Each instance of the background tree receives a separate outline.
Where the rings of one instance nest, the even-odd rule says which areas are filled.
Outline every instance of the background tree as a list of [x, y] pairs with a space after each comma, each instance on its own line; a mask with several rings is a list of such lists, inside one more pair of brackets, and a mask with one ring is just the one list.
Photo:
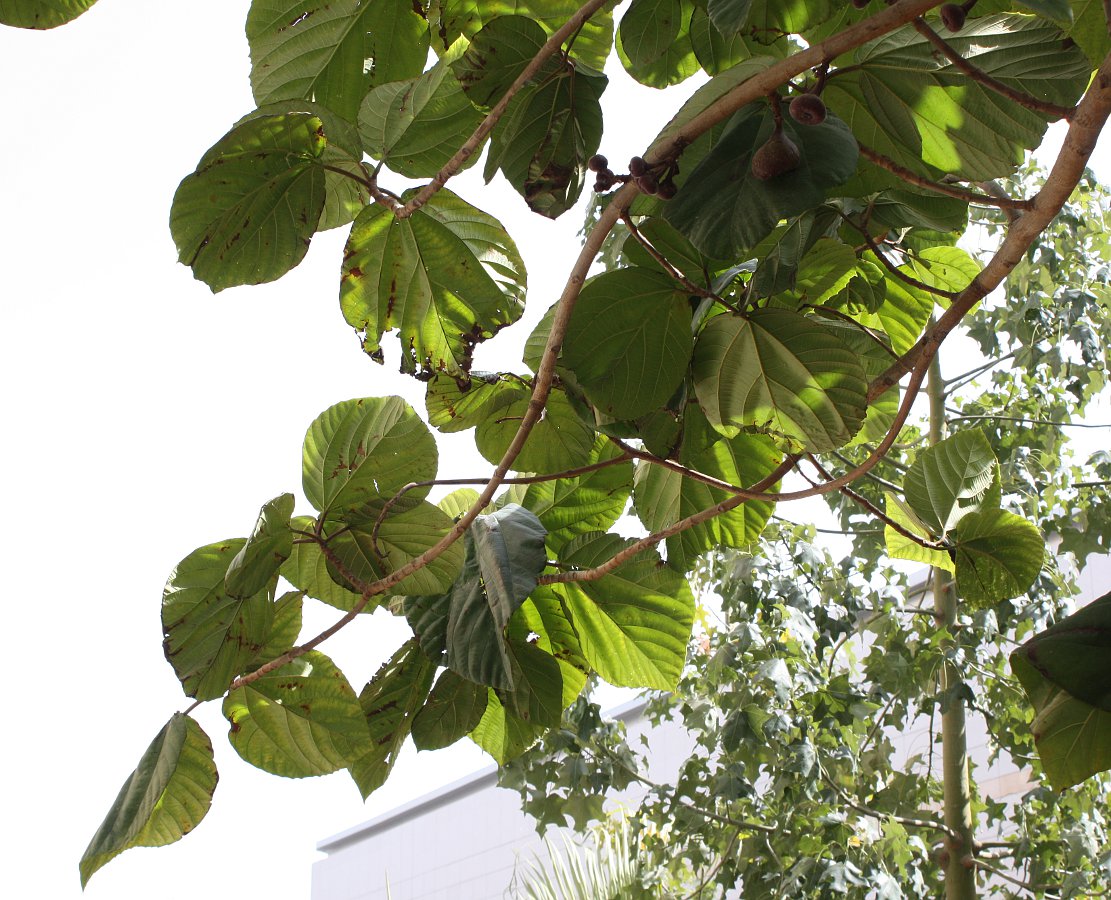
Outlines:
[[[208, 545], [187, 556], [172, 573], [162, 606], [167, 656], [194, 705], [222, 697], [233, 747], [253, 765], [300, 777], [347, 768], [365, 796], [383, 782], [406, 735], [430, 749], [468, 734], [503, 761], [555, 724], [592, 672], [618, 684], [671, 689], [681, 672], [695, 604], [683, 577], [710, 547], [751, 545], [778, 502], [837, 491], [872, 471], [892, 448], [941, 342], [1014, 266], [1074, 187], [1111, 105], [1105, 16], [1094, 4], [1041, 3], [981, 5], [944, 13], [945, 39], [922, 16], [939, 4], [904, 0], [876, 10], [826, 4], [632, 3], [617, 23], [617, 53], [634, 78], [661, 87], [703, 68], [714, 74], [624, 174], [595, 154], [603, 136], [598, 104], [614, 20], [602, 1], [533, 18], [447, 2], [420, 9], [385, 1], [371, 4], [253, 3], [247, 22], [256, 109], [214, 145], [178, 189], [170, 225], [182, 259], [212, 289], [276, 279], [300, 261], [314, 232], [353, 221], [342, 266], [341, 309], [375, 360], [385, 331], [400, 331], [403, 370], [428, 380], [429, 422], [448, 431], [476, 427], [477, 448], [497, 466], [478, 494], [454, 494], [435, 506], [424, 499], [436, 482], [435, 446], [425, 424], [397, 398], [350, 400], [324, 411], [306, 436], [303, 493], [317, 515], [296, 518], [290, 493], [266, 502], [251, 537]], [[537, 213], [558, 216], [579, 197], [589, 167], [608, 198], [556, 305], [525, 353], [530, 373], [472, 373], [472, 348], [520, 317], [526, 277], [512, 240], [497, 221], [442, 186], [488, 141], [486, 176], [500, 171]], [[907, 531], [954, 559], [957, 595], [981, 607], [1023, 592], [1037, 575], [1042, 542], [1033, 524], [1001, 509], [989, 458], [962, 437], [934, 458], [972, 455], [963, 472], [905, 487]], [[176, 839], [204, 816], [216, 778], [209, 740], [191, 717], [177, 713], [155, 739], [81, 861], [83, 880], [124, 848]], [[414, 633], [358, 696], [318, 645], [365, 611], [384, 604], [409, 620]], [[998, 197], [980, 184], [1010, 173], [1055, 117], [1071, 122], [1062, 157], [1035, 198]], [[1021, 212], [982, 271], [952, 246], [970, 200]], [[861, 462], [804, 490], [776, 490], [778, 481], [812, 454], [830, 454], [860, 438], [872, 446]], [[619, 220], [644, 244], [633, 265], [583, 281]], [[330, 629], [303, 639], [299, 612], [305, 595], [347, 611]], [[631, 542], [609, 533], [630, 494], [648, 536]], [[11, 0], [2, 20], [32, 27], [57, 5]], [[378, 181], [389, 173], [430, 182], [399, 194]], [[1078, 680], [1034, 668], [1069, 696]], [[968, 852], [967, 822], [948, 826]], [[296, 590], [276, 596], [279, 576]], [[438, 59], [425, 71], [427, 45]]]

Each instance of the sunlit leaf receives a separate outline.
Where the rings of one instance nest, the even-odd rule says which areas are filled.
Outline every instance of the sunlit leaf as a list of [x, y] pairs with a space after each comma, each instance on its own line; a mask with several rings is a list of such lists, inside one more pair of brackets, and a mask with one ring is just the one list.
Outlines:
[[269, 282], [282, 276], [302, 260], [324, 210], [326, 195], [323, 156], [328, 144], [320, 118], [302, 112], [249, 119], [232, 129], [203, 156], [195, 172], [183, 179], [175, 194], [169, 223], [180, 261], [215, 292], [231, 286]]
[[253, 0], [245, 25], [251, 52], [251, 84], [258, 104], [293, 98], [317, 101], [353, 123], [364, 95], [371, 86], [413, 77], [423, 71], [429, 45], [429, 25], [409, 0]]
[[160, 846], [175, 842], [194, 828], [206, 816], [218, 779], [211, 741], [198, 724], [184, 713], [175, 713], [146, 750], [137, 767], [125, 782], [106, 817], [83, 854], [80, 864], [81, 884], [85, 887], [93, 873], [123, 851], [138, 846]]
[[685, 294], [671, 277], [650, 269], [634, 267], [599, 275], [583, 288], [571, 318], [563, 348], [562, 360], [595, 406], [606, 415], [621, 419], [633, 419], [663, 405], [681, 383], [692, 354], [691, 311]]
[[990, 490], [999, 480], [999, 467], [987, 438], [980, 429], [970, 429], [956, 433], [919, 453], [904, 478], [904, 489], [908, 503], [918, 517], [939, 536], [944, 536], [967, 514], [982, 508]]
[[[515, 470], [540, 474], [552, 474], [575, 468], [587, 463], [595, 438], [594, 432], [575, 412], [565, 392], [556, 388], [550, 393], [540, 420], [535, 425], [513, 465]], [[491, 463], [498, 464], [514, 439], [531, 400], [532, 389], [518, 382], [507, 386], [497, 404], [490, 404], [484, 411], [484, 417], [477, 427], [475, 438], [477, 450]], [[501, 406], [500, 401], [513, 397], [510, 403]]]
[[698, 399], [710, 422], [724, 434], [736, 435], [742, 427], [758, 427], [815, 451], [843, 446], [855, 434], [864, 418], [866, 382], [858, 359], [835, 334], [813, 319], [787, 310], [758, 310], [746, 317], [718, 316], [710, 321], [697, 339], [692, 367]]
[[71, 21], [84, 13], [94, 4], [97, 0], [0, 0], [0, 24], [24, 28], [43, 30], [53, 28]]
[[543, 726], [527, 722], [507, 712], [492, 688], [487, 688], [488, 702], [482, 717], [470, 736], [475, 743], [489, 754], [501, 765], [518, 756], [531, 746], [546, 730]]
[[415, 638], [404, 644], [378, 671], [360, 694], [359, 703], [365, 716], [370, 735], [365, 752], [358, 754], [349, 765], [349, 769], [364, 799], [385, 782], [395, 763], [416, 716], [428, 697], [436, 667], [422, 652]]
[[364, 747], [369, 739], [367, 725], [354, 691], [343, 674], [328, 657], [318, 651], [310, 652], [248, 684], [234, 689], [224, 700], [223, 713], [230, 723], [229, 741], [244, 761], [273, 774], [296, 778], [327, 774], [345, 767], [358, 748]]
[[[371, 519], [393, 495], [410, 482], [428, 481], [436, 476], [437, 450], [431, 433], [410, 406], [400, 397], [371, 398], [343, 401], [324, 411], [308, 428], [303, 449], [303, 489], [306, 497], [317, 510], [337, 514], [361, 510]], [[420, 500], [429, 492], [426, 487], [408, 491], [405, 496], [409, 506]]]
[[990, 509], [970, 513], [962, 518], [955, 528], [956, 580], [959, 596], [973, 606], [988, 605], [1019, 596], [1030, 588], [1041, 569], [1045, 553], [1045, 546], [1042, 536], [1033, 524], [1014, 514], [998, 509]]
[[263, 590], [247, 598], [234, 597], [226, 590], [225, 579], [229, 565], [245, 544], [244, 540], [236, 539], [199, 548], [178, 563], [168, 580], [163, 593], [162, 616], [165, 655], [175, 670], [186, 694], [202, 701], [222, 696], [234, 677], [242, 672], [264, 645], [270, 634], [274, 616], [273, 596], [276, 579], [272, 577]]
[[367, 207], [354, 223], [345, 251], [340, 294], [341, 305], [346, 321], [364, 335], [363, 347], [373, 358], [381, 360], [381, 337], [388, 331], [397, 329], [402, 345], [402, 370], [408, 373], [465, 375], [470, 369], [474, 346], [519, 318], [524, 306], [525, 267], [511, 238], [497, 220], [444, 189], [410, 217], [399, 221], [389, 209], [376, 205]]
[[458, 82], [473, 104], [488, 108], [497, 103], [542, 47], [547, 38], [544, 28], [533, 19], [519, 15], [493, 18], [472, 37], [470, 44], [463, 56], [451, 64]]
[[[283, 578], [308, 596], [345, 611], [350, 610], [360, 599], [359, 595], [338, 584], [329, 573], [326, 559], [319, 545], [313, 541], [299, 538], [294, 544], [290, 558], [281, 566], [280, 573]], [[292, 524], [295, 529], [309, 531], [313, 529], [313, 521], [304, 516], [292, 519]]]
[[[894, 529], [890, 524], [886, 524], [884, 530], [885, 547], [890, 557], [917, 562], [952, 572], [956, 571], [954, 561], [945, 550], [926, 547]], [[910, 508], [891, 492], [885, 492], [886, 507], [885, 512], [890, 519], [907, 531], [926, 541], [934, 541], [935, 537]]]
[[225, 588], [230, 595], [242, 598], [261, 592], [274, 579], [282, 565], [292, 552], [293, 538], [290, 521], [294, 507], [293, 494], [285, 493], [263, 505], [252, 533], [244, 545], [229, 564], [225, 578]]

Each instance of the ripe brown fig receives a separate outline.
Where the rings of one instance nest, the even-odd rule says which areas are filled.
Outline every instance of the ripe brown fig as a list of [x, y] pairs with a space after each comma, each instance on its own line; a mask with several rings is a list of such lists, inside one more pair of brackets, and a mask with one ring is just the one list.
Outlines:
[[588, 159], [588, 167], [592, 172], [600, 173], [608, 170], [608, 159], [603, 155], [597, 154]]
[[793, 119], [801, 124], [810, 125], [819, 125], [826, 119], [827, 107], [818, 95], [810, 93], [795, 96], [789, 104], [789, 112]]
[[630, 159], [629, 166], [629, 173], [635, 177], [640, 177], [646, 174], [649, 168], [646, 162], [642, 157], [635, 156]]
[[661, 182], [657, 191], [656, 196], [664, 200], [671, 200], [676, 194], [678, 189], [672, 180], [671, 180]]
[[782, 128], [777, 128], [765, 143], [754, 153], [751, 163], [751, 171], [754, 177], [761, 180], [768, 180], [785, 174], [797, 168], [801, 160], [801, 154], [795, 143], [783, 133]]
[[942, 23], [949, 32], [956, 33], [962, 29], [966, 20], [966, 11], [962, 6], [952, 3], [946, 3], [940, 7], [939, 13]]
[[646, 194], [652, 195], [656, 194], [660, 187], [657, 177], [647, 170], [644, 174], [635, 178], [636, 183], [640, 190]]

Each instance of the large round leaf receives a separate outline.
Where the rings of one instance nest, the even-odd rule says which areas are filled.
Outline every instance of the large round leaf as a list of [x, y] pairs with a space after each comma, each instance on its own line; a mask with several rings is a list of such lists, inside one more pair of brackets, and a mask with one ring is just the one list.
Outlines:
[[247, 597], [262, 591], [278, 573], [281, 565], [292, 553], [293, 537], [290, 520], [294, 507], [293, 494], [285, 493], [263, 505], [252, 534], [229, 565], [225, 579], [225, 587], [230, 594], [237, 597]]
[[229, 565], [246, 543], [242, 538], [201, 547], [177, 564], [165, 586], [162, 604], [162, 620], [165, 654], [182, 684], [186, 694], [200, 700], [214, 699], [224, 694], [233, 678], [241, 673], [267, 641], [273, 622], [273, 591], [276, 578], [272, 578], [262, 591], [246, 598], [233, 596], [226, 590], [225, 579]]
[[[517, 471], [545, 474], [556, 473], [580, 466], [588, 460], [594, 441], [594, 432], [578, 417], [564, 392], [557, 389], [550, 393], [541, 418], [535, 425], [513, 465]], [[508, 404], [488, 407], [482, 420], [477, 427], [475, 439], [478, 450], [490, 463], [499, 463], [516, 434], [529, 405], [531, 390], [519, 384], [510, 386], [509, 393], [517, 398]]]
[[195, 172], [182, 180], [172, 202], [170, 226], [180, 260], [215, 292], [231, 286], [269, 282], [279, 278], [303, 260], [324, 208], [326, 193], [322, 158], [328, 144], [320, 118], [302, 112], [248, 119], [232, 129], [203, 156]]
[[470, 101], [477, 106], [488, 108], [496, 104], [545, 43], [547, 36], [542, 26], [533, 19], [520, 15], [505, 15], [493, 19], [474, 35], [463, 56], [452, 63], [453, 72]]
[[372, 85], [414, 77], [424, 69], [429, 45], [429, 28], [425, 17], [407, 0], [252, 0], [245, 27], [251, 54], [251, 84], [257, 102], [261, 104], [290, 98], [316, 100], [353, 123], [363, 97]]
[[991, 447], [982, 431], [971, 429], [953, 435], [919, 453], [903, 480], [906, 500], [917, 516], [939, 536], [944, 536], [966, 515], [981, 507], [991, 488], [995, 486], [994, 505], [998, 506], [999, 467]]
[[660, 88], [683, 81], [698, 71], [699, 66], [690, 38], [691, 17], [695, 7], [692, 0], [634, 0], [621, 19], [617, 34], [616, 49], [627, 72], [640, 83], [653, 87]]
[[311, 651], [297, 659], [228, 694], [223, 704], [223, 713], [230, 723], [229, 739], [237, 753], [249, 763], [270, 773], [287, 777], [303, 777], [327, 774], [346, 766], [351, 758], [363, 749], [369, 740], [367, 724], [354, 691], [342, 673], [328, 657], [318, 651]]
[[670, 276], [645, 268], [633, 267], [599, 275], [584, 287], [574, 309], [563, 345], [562, 362], [573, 374], [591, 402], [604, 414], [618, 419], [634, 419], [663, 405], [677, 389], [687, 370], [693, 346], [690, 309], [686, 296]]
[[441, 749], [454, 743], [472, 731], [482, 719], [488, 700], [488, 689], [464, 679], [448, 668], [441, 672], [424, 705], [412, 720], [411, 731], [414, 744], [419, 750]]
[[[330, 407], [313, 422], [306, 435], [303, 451], [303, 490], [308, 500], [320, 511], [338, 514], [357, 511], [365, 518], [373, 517], [392, 496], [405, 485], [434, 478], [437, 466], [437, 449], [430, 431], [407, 403], [399, 397], [351, 399]], [[405, 496], [410, 505], [425, 497], [428, 488], [410, 490]]]
[[957, 589], [961, 598], [974, 606], [983, 606], [1019, 596], [1030, 588], [1041, 569], [1045, 553], [1045, 544], [1037, 528], [1030, 522], [1014, 514], [999, 509], [971, 512], [961, 519], [955, 530], [955, 565]]
[[[684, 664], [693, 621], [694, 600], [686, 579], [661, 564], [657, 555], [646, 551], [596, 581], [558, 583], [551, 587], [563, 600], [578, 635], [584, 657], [602, 678], [615, 685], [673, 690]], [[561, 555], [561, 562], [585, 569], [601, 564], [623, 549], [629, 543], [615, 535], [591, 534], [571, 541]]]
[[210, 739], [193, 719], [182, 713], [175, 713], [143, 754], [138, 766], [125, 782], [105, 819], [80, 860], [81, 886], [86, 886], [92, 874], [120, 853], [132, 847], [165, 845], [176, 841], [195, 827], [207, 813], [218, 778]]
[[519, 318], [523, 309], [526, 278], [524, 265], [511, 238], [496, 220], [444, 189], [407, 219], [397, 220], [389, 210], [377, 205], [368, 207], [356, 220], [346, 245], [340, 295], [341, 306], [347, 322], [364, 334], [364, 349], [375, 358], [380, 358], [382, 334], [397, 328], [403, 349], [402, 371], [464, 375], [470, 370], [473, 346]]
[[746, 317], [718, 315], [709, 322], [700, 335], [694, 352], [693, 369], [697, 398], [711, 424], [726, 435], [735, 435], [744, 427], [762, 428], [808, 450], [828, 450], [847, 444], [864, 419], [867, 383], [858, 359], [832, 331], [810, 317], [786, 310], [770, 309], [754, 312]]

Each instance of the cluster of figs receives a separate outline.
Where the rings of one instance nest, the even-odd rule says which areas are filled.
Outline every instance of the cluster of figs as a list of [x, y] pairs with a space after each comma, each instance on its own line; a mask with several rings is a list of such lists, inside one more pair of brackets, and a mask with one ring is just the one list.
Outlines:
[[[679, 170], [675, 161], [651, 164], [638, 155], [631, 158], [628, 175], [618, 175], [612, 171], [605, 156], [598, 154], [588, 160], [588, 168], [596, 174], [595, 193], [604, 193], [619, 183], [634, 181], [642, 192], [666, 200], [674, 197], [677, 191], [674, 179]], [[750, 166], [752, 177], [765, 181], [784, 175], [798, 168], [801, 162], [800, 149], [784, 131], [779, 96], [774, 94], [770, 97], [775, 119], [773, 133], [753, 154]], [[793, 97], [788, 106], [789, 115], [799, 124], [810, 126], [820, 125], [827, 117], [826, 105], [819, 95], [825, 80], [823, 71], [814, 87]], [[964, 4], [946, 3], [939, 8], [939, 15], [943, 26], [951, 33], [959, 32], [965, 24], [968, 11], [975, 5], [976, 0], [966, 0]], [[871, 0], [851, 0], [856, 9], [864, 9]]]

